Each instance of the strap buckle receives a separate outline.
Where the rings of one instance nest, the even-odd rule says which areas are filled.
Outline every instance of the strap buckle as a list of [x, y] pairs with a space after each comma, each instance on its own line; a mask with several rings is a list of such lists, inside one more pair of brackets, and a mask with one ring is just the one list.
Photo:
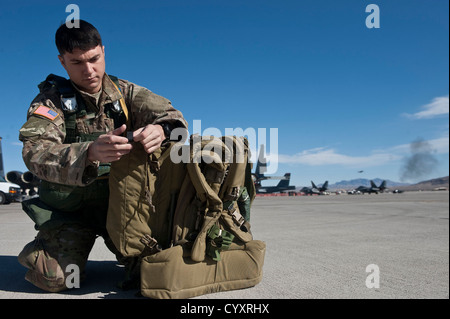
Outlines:
[[155, 238], [152, 237], [147, 234], [140, 239], [140, 242], [145, 246], [143, 251], [142, 254], [142, 255], [146, 256], [155, 254], [161, 251], [162, 251], [162, 249]]
[[235, 224], [240, 228], [245, 221], [245, 219], [244, 218], [236, 208], [234, 208], [234, 203], [232, 203], [227, 209], [228, 213], [232, 218]]
[[234, 202], [230, 202], [232, 203], [225, 209], [227, 210], [229, 215], [231, 216], [233, 221], [240, 229], [241, 230], [245, 232], [249, 232], [250, 228], [250, 224], [245, 219], [235, 207], [234, 209]]

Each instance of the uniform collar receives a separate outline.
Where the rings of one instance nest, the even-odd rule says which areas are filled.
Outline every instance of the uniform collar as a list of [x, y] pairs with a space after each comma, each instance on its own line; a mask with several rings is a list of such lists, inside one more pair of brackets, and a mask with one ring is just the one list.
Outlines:
[[102, 88], [103, 92], [105, 95], [105, 102], [107, 103], [119, 100], [123, 97], [119, 90], [114, 83], [105, 72], [102, 83]]
[[102, 85], [100, 97], [96, 98], [95, 94], [90, 94], [86, 92], [81, 90], [71, 81], [73, 86], [80, 94], [85, 100], [89, 101], [93, 107], [98, 110], [100, 106], [109, 103], [120, 100], [122, 96], [119, 90], [114, 83], [105, 72], [102, 81]]

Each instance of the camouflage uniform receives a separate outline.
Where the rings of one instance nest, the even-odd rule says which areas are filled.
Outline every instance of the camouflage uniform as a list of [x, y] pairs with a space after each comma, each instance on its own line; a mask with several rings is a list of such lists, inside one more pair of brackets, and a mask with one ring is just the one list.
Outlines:
[[[107, 116], [105, 106], [123, 97], [128, 110], [128, 131], [133, 131], [149, 124], [167, 123], [175, 127], [188, 127], [182, 113], [173, 108], [169, 100], [155, 94], [145, 88], [121, 79], [119, 81], [120, 93], [111, 79], [105, 74], [103, 79], [101, 93], [94, 95], [79, 91], [74, 84], [74, 89], [85, 105], [86, 113], [76, 117], [76, 125], [72, 131], [61, 107], [60, 94], [55, 86], [42, 90], [32, 102], [27, 115], [27, 121], [20, 130], [19, 138], [23, 143], [23, 158], [27, 168], [43, 181], [40, 197], [37, 201], [37, 205], [46, 205], [55, 209], [49, 220], [42, 225], [35, 225], [40, 230], [35, 240], [26, 245], [18, 257], [20, 263], [29, 269], [25, 278], [43, 290], [55, 292], [67, 289], [65, 282], [67, 265], [75, 264], [80, 268], [81, 278], [84, 279], [84, 269], [90, 252], [97, 236], [103, 236], [107, 246], [121, 262], [126, 263], [126, 259], [122, 258], [112, 243], [106, 231], [106, 218], [109, 191], [107, 179], [101, 178], [99, 164], [90, 162], [87, 155], [88, 148], [92, 141], [84, 140], [80, 136], [98, 136], [114, 130], [115, 124], [113, 119]], [[55, 185], [58, 190], [67, 188], [68, 197], [46, 199], [47, 189], [42, 189], [44, 184], [50, 189]], [[76, 140], [68, 142], [68, 135], [75, 132]]]

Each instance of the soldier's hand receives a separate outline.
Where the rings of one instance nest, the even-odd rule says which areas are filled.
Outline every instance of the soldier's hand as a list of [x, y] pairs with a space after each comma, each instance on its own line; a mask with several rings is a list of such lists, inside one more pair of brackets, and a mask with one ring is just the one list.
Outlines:
[[121, 136], [126, 130], [126, 125], [122, 125], [122, 126], [112, 131], [102, 135], [88, 147], [88, 160], [92, 162], [97, 161], [104, 163], [108, 163], [119, 160], [122, 156], [127, 154], [132, 150], [132, 145], [128, 143], [128, 138]]
[[143, 146], [146, 152], [150, 154], [159, 148], [166, 137], [165, 136], [164, 131], [161, 125], [154, 125], [150, 124], [133, 132], [133, 140], [136, 142], [140, 142]]

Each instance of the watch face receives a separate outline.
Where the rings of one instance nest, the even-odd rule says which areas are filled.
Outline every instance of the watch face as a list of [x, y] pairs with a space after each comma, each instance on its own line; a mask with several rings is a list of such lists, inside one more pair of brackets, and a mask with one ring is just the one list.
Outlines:
[[165, 136], [168, 138], [170, 135], [170, 129], [168, 124], [166, 123], [162, 123], [161, 125], [164, 131]]
[[132, 131], [128, 131], [127, 134], [127, 138], [129, 143], [131, 143], [133, 140], [133, 133]]

